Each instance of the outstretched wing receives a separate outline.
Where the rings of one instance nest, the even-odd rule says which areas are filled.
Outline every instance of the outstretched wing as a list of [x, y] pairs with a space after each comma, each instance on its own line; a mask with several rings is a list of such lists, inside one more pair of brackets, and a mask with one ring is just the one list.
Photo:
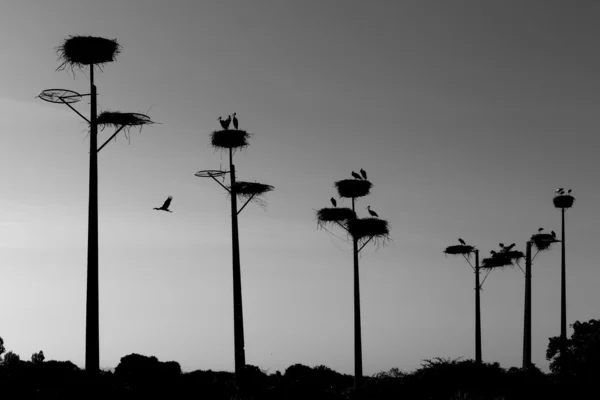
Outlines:
[[167, 200], [166, 200], [161, 208], [166, 209], [168, 209], [170, 205], [172, 200], [172, 196], [169, 196]]

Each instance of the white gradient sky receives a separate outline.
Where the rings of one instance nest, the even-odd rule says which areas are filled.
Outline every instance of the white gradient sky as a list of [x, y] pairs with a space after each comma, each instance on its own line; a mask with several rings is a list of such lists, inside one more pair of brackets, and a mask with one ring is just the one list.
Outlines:
[[[600, 84], [599, 29], [600, 5], [597, 1], [162, 1], [4, 0], [0, 20], [0, 175], [0, 334], [8, 348], [26, 358], [42, 348], [48, 359], [70, 360], [84, 366], [88, 182], [88, 141], [85, 123], [69, 109], [33, 98], [43, 89], [57, 87], [88, 93], [87, 73], [57, 72], [56, 48], [70, 33], [117, 38], [124, 48], [120, 57], [97, 76], [100, 108], [145, 113], [163, 124], [131, 131], [131, 144], [121, 135], [99, 154], [101, 367], [114, 368], [121, 357], [134, 352], [180, 362], [183, 369], [233, 370], [233, 340], [230, 218], [227, 197], [215, 182], [193, 176], [196, 171], [225, 165], [226, 158], [209, 148], [209, 133], [219, 127], [216, 117], [237, 111], [241, 127], [255, 134], [250, 147], [234, 157], [240, 179], [274, 184], [266, 210], [253, 204], [240, 215], [240, 236], [247, 363], [275, 372], [293, 364], [326, 365], [341, 372], [353, 373], [352, 254], [348, 243], [317, 228], [313, 210], [330, 205], [334, 181], [350, 177], [350, 171], [365, 168], [374, 184], [371, 196], [359, 202], [362, 216], [368, 203], [391, 224], [392, 243], [378, 250], [369, 245], [360, 256], [364, 371], [371, 374], [394, 367], [412, 371], [425, 357], [474, 357], [474, 275], [462, 259], [444, 256], [441, 250], [461, 237], [486, 253], [500, 242], [517, 242], [519, 250], [539, 226], [560, 231], [560, 212], [552, 207], [552, 191], [559, 186], [573, 188], [578, 202], [568, 213], [568, 323], [596, 318], [600, 301], [597, 247], [600, 241], [598, 171]], [[491, 273], [482, 292], [483, 358], [506, 367], [521, 365], [524, 279], [519, 269]], [[548, 337], [560, 334], [560, 249], [537, 257], [533, 272], [533, 362], [547, 371], [545, 353]], [[171, 194], [173, 214], [152, 211]], [[75, 106], [87, 115], [87, 100]]]

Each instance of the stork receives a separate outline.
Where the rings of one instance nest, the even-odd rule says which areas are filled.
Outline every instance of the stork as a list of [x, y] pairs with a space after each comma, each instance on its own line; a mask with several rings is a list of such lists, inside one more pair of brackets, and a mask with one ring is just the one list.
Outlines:
[[551, 231], [551, 234], [554, 239], [556, 239], [556, 233], [553, 231]]
[[168, 196], [167, 200], [164, 203], [161, 207], [157, 208], [155, 206], [154, 210], [160, 210], [172, 213], [173, 212], [168, 209], [172, 200], [172, 196]]
[[505, 247], [503, 243], [499, 243], [499, 246], [504, 249], [504, 247]]
[[567, 194], [570, 194], [572, 191], [572, 189], [569, 189], [567, 192]]
[[223, 129], [223, 130], [227, 130], [229, 126], [231, 118], [229, 115], [228, 119], [224, 120], [220, 116], [218, 119]]
[[352, 170], [352, 175], [355, 179], [360, 180], [362, 179], [360, 175], [359, 175], [353, 171]]
[[233, 125], [236, 130], [238, 130], [238, 119], [236, 118], [236, 114], [235, 112], [231, 115], [233, 115]]
[[458, 239], [458, 240], [462, 245], [466, 245], [465, 241], [461, 238]]
[[517, 243], [512, 243], [512, 244], [506, 247], [505, 250], [508, 251], [512, 250], [512, 249], [516, 244]]
[[538, 229], [538, 233], [539, 231], [540, 233], [545, 229], [541, 227]]
[[365, 180], [367, 180], [367, 175], [365, 170], [361, 168], [360, 171], [360, 173]]
[[559, 188], [555, 190], [555, 193], [558, 193], [565, 190], [563, 188]]
[[335, 198], [332, 197], [330, 200], [334, 207], [337, 207], [337, 203], [335, 199]]
[[374, 217], [378, 217], [378, 214], [374, 211], [370, 209], [370, 205], [366, 207], [368, 208], [367, 209], [370, 215]]
[[496, 251], [492, 250], [489, 252], [493, 255], [491, 256], [495, 256], [497, 254]]

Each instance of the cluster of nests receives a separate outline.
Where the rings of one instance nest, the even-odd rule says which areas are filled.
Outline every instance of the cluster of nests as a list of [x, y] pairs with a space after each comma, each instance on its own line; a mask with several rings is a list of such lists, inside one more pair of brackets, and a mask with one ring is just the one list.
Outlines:
[[[502, 243], [498, 243], [500, 248], [498, 251], [494, 250], [490, 251], [491, 256], [482, 260], [481, 264], [481, 268], [486, 269], [502, 268], [515, 265], [526, 256], [524, 253], [518, 250], [514, 250], [515, 243], [506, 246]], [[535, 248], [539, 251], [549, 250], [553, 243], [558, 242], [555, 232], [547, 233], [543, 233], [543, 228], [539, 228], [537, 234], [532, 235], [530, 240]], [[463, 239], [459, 238], [460, 244], [447, 247], [443, 252], [451, 255], [461, 255], [468, 257], [477, 250], [474, 246], [467, 245]]]
[[[337, 203], [334, 198], [331, 198], [333, 208], [323, 208], [316, 211], [318, 226], [323, 227], [327, 225], [338, 225], [344, 228], [351, 237], [362, 243], [372, 240], [376, 243], [385, 243], [390, 240], [389, 231], [389, 223], [385, 220], [378, 218], [378, 215], [368, 205], [367, 210], [372, 217], [368, 218], [358, 218], [355, 211], [346, 207], [337, 207]], [[361, 169], [362, 178], [353, 172], [354, 179], [347, 179], [338, 181], [334, 184], [340, 198], [347, 198], [354, 199], [368, 195], [373, 185], [366, 178], [366, 172]]]

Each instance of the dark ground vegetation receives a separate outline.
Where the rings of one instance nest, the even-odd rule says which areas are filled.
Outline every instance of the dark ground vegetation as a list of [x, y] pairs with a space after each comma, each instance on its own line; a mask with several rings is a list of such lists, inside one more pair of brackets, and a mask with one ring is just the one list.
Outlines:
[[[364, 398], [378, 400], [397, 399], [484, 400], [592, 398], [586, 393], [594, 393], [596, 379], [600, 374], [600, 320], [573, 323], [574, 332], [568, 343], [568, 370], [561, 375], [558, 360], [558, 337], [550, 338], [546, 357], [551, 361], [551, 374], [544, 373], [534, 366], [527, 371], [516, 368], [504, 369], [497, 363], [476, 364], [474, 360], [442, 359], [425, 360], [420, 368], [411, 372], [403, 372], [395, 368], [365, 378]], [[4, 355], [0, 364], [0, 391], [2, 398], [69, 399], [96, 398], [111, 399], [184, 398], [230, 400], [236, 394], [233, 373], [201, 370], [183, 373], [177, 361], [161, 362], [155, 357], [132, 354], [123, 357], [114, 371], [103, 371], [97, 380], [91, 380], [85, 372], [69, 361], [46, 361], [42, 351], [33, 354], [30, 361], [21, 360], [17, 354], [10, 351]], [[310, 367], [296, 363], [283, 372], [268, 374], [255, 366], [247, 365], [248, 399], [298, 400], [303, 399], [353, 399], [353, 376], [341, 374], [324, 366]], [[0, 338], [0, 353], [4, 353], [4, 345]]]

